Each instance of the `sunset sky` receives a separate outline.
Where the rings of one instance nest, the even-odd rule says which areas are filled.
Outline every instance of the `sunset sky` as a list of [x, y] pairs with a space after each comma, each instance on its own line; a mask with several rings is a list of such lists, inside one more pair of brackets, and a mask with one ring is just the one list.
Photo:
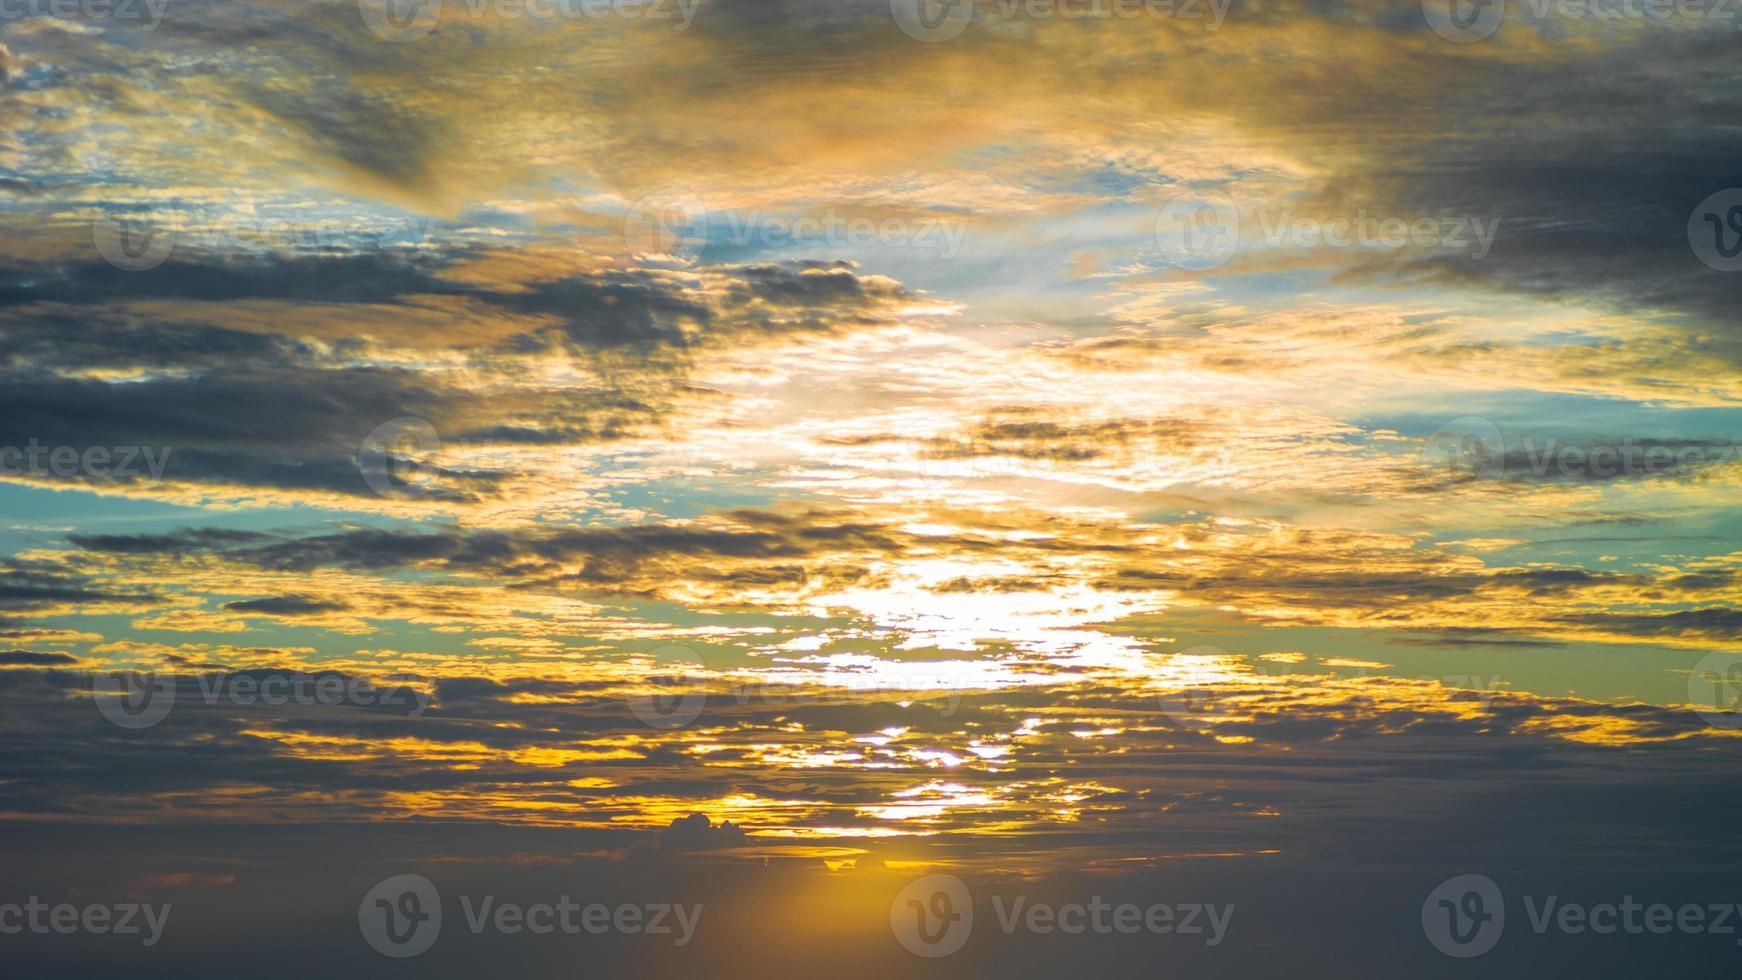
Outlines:
[[[0, 652], [0, 820], [16, 880], [90, 896], [169, 893], [191, 911], [140, 975], [222, 975], [224, 918], [297, 901], [267, 881], [343, 864], [346, 884], [285, 918], [338, 923], [342, 976], [385, 975], [354, 929], [356, 900], [388, 873], [502, 874], [554, 861], [610, 877], [645, 860], [680, 878], [701, 850], [727, 902], [807, 903], [867, 888], [863, 964], [910, 965], [879, 915], [912, 873], [1041, 883], [1076, 874], [1137, 890], [1171, 870], [1243, 906], [1220, 966], [1231, 976], [1334, 951], [1329, 939], [1264, 933], [1261, 912], [1317, 875], [1396, 874], [1356, 899], [1396, 911], [1385, 976], [1542, 962], [1521, 911], [1493, 961], [1441, 958], [1414, 925], [1423, 895], [1452, 874], [1606, 868], [1643, 899], [1662, 874], [1734, 875], [1742, 652], [1742, 334], [1741, 46], [1734, 15], [1600, 16], [1519, 0], [1480, 38], [1419, 3], [913, 3], [906, 0], [691, 0], [638, 3], [155, 1], [63, 17], [21, 0], [0, 12]], [[233, 686], [287, 675], [352, 681], [344, 703], [259, 704]], [[170, 685], [175, 707], [158, 723], [116, 724], [114, 677]], [[1652, 962], [1736, 964], [1731, 941], [1674, 935], [1651, 945]], [[39, 968], [110, 954], [74, 946], [33, 951]], [[699, 975], [752, 973], [713, 946]]]

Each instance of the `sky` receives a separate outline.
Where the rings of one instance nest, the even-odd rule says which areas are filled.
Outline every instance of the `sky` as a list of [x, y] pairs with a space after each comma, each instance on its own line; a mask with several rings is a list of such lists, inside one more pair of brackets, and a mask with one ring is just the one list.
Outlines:
[[[1735, 968], [1738, 944], [1689, 926], [1602, 936], [1534, 916], [1537, 900], [1735, 902], [1734, 784], [1742, 719], [1742, 332], [1742, 95], [1736, 13], [1702, 3], [1220, 0], [0, 0], [0, 861], [0, 940], [42, 975], [227, 976], [250, 950], [266, 976], [467, 975], [507, 963], [538, 977], [590, 960], [610, 975], [1137, 973], [1163, 964], [1207, 976], [1536, 975], [1549, 964], [1633, 974]], [[683, 946], [616, 925], [608, 936], [469, 931], [463, 894], [551, 898], [576, 885], [634, 902], [698, 901], [708, 912]], [[1217, 943], [1153, 928], [1070, 936], [1000, 916], [1012, 894], [1031, 902], [1225, 903], [1238, 911]], [[173, 902], [161, 943], [9, 929], [4, 902]], [[428, 956], [398, 946], [393, 924], [434, 901], [447, 919]], [[926, 917], [969, 906], [977, 919], [959, 951], [936, 946]], [[1461, 940], [1457, 914], [1509, 910], [1492, 952]], [[1433, 930], [1444, 886], [1453, 938]]]

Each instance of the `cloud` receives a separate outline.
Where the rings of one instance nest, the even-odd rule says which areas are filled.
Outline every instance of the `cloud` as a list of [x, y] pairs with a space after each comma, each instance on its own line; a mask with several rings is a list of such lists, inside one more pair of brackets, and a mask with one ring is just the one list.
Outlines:
[[660, 832], [657, 838], [657, 846], [661, 851], [676, 852], [719, 849], [741, 846], [746, 842], [745, 831], [731, 821], [724, 821], [716, 827], [705, 814], [693, 813], [687, 816], [673, 819], [668, 828]]
[[223, 608], [232, 612], [286, 617], [342, 611], [351, 608], [345, 603], [303, 596], [278, 596], [258, 599], [225, 602]]
[[53, 653], [43, 653], [16, 650], [0, 652], [0, 666], [28, 666], [32, 667], [70, 665], [78, 663], [77, 658], [65, 654]]

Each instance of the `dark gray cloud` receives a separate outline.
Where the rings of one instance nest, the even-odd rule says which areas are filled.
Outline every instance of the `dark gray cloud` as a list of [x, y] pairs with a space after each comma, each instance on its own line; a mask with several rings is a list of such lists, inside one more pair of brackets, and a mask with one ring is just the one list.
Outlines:
[[1742, 291], [1738, 276], [1709, 269], [1693, 254], [1687, 228], [1697, 204], [1715, 192], [1739, 185], [1733, 162], [1742, 152], [1742, 139], [1726, 121], [1742, 110], [1736, 87], [1725, 82], [1742, 51], [1742, 37], [1727, 29], [1682, 30], [1652, 24], [1627, 38], [1624, 50], [1603, 43], [1583, 51], [1567, 44], [1547, 59], [1428, 59], [1422, 67], [1439, 81], [1431, 112], [1417, 99], [1402, 98], [1380, 114], [1396, 117], [1394, 129], [1381, 125], [1367, 167], [1328, 180], [1313, 205], [1340, 214], [1363, 206], [1376, 216], [1465, 216], [1501, 222], [1491, 252], [1375, 257], [1353, 261], [1344, 276], [1493, 289], [1632, 312], [1661, 311], [1687, 318], [1690, 344], [1733, 360], [1741, 357], [1733, 312]]
[[336, 256], [284, 254], [256, 257], [234, 254], [178, 254], [146, 272], [127, 271], [102, 261], [72, 261], [0, 267], [0, 306], [50, 302], [90, 305], [119, 300], [176, 299], [205, 301], [294, 300], [347, 303], [384, 302], [409, 293], [452, 293], [458, 290], [435, 277], [439, 264], [432, 258], [371, 251]]
[[71, 605], [98, 607], [124, 608], [148, 606], [161, 600], [151, 592], [112, 588], [72, 568], [49, 561], [9, 557], [0, 560], [0, 613], [35, 613]]
[[0, 653], [0, 666], [55, 666], [76, 664], [78, 659], [67, 654], [34, 652], [14, 650]]
[[[697, 394], [684, 378], [696, 353], [796, 331], [833, 332], [879, 321], [907, 294], [887, 280], [861, 276], [844, 263], [712, 268], [695, 278], [624, 269], [534, 281], [517, 290], [452, 281], [439, 274], [461, 252], [415, 257], [366, 251], [344, 256], [189, 256], [137, 274], [97, 262], [0, 266], [0, 352], [0, 446], [150, 447], [171, 452], [163, 479], [180, 483], [372, 496], [375, 492], [359, 468], [359, 452], [376, 428], [395, 419], [423, 419], [445, 440], [503, 445], [599, 444], [653, 431], [675, 401]], [[380, 313], [414, 296], [469, 305], [466, 316], [496, 317], [503, 329], [470, 343], [478, 367], [512, 376], [522, 358], [562, 349], [599, 377], [594, 384], [489, 394], [413, 367], [382, 367], [364, 338], [300, 336], [292, 316], [275, 333], [206, 323], [225, 302], [266, 300], [300, 306], [366, 304]], [[418, 497], [432, 503], [468, 503], [494, 496], [507, 474], [474, 462], [463, 469], [423, 465]], [[452, 338], [400, 330], [385, 343], [450, 351]], [[117, 312], [115, 303], [161, 301], [150, 315]], [[96, 370], [146, 373], [123, 383], [91, 377]], [[102, 474], [120, 483], [143, 481], [139, 472]], [[65, 479], [95, 480], [82, 471]]]
[[1590, 613], [1563, 617], [1563, 622], [1600, 627], [1641, 637], [1669, 640], [1705, 640], [1727, 642], [1742, 640], [1742, 610], [1725, 607], [1709, 607], [1687, 610], [1644, 613], [1614, 612]]
[[334, 600], [303, 596], [288, 595], [227, 602], [222, 607], [231, 612], [291, 617], [301, 615], [313, 615], [350, 609], [349, 603]]

